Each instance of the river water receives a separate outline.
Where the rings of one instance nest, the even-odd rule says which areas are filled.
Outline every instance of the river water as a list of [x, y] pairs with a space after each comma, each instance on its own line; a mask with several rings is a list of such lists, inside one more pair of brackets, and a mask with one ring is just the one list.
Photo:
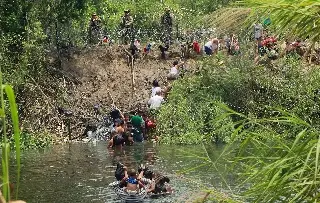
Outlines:
[[[213, 160], [218, 157], [223, 147], [215, 146], [210, 146], [205, 149], [203, 145], [195, 146], [178, 146], [158, 145], [150, 143], [140, 144], [116, 150], [107, 149], [105, 141], [95, 143], [73, 143], [53, 146], [44, 150], [31, 150], [23, 152], [21, 159], [22, 164], [19, 197], [25, 200], [29, 203], [52, 203], [77, 202], [81, 203], [94, 202], [100, 203], [105, 202], [121, 202], [110, 188], [108, 188], [108, 184], [115, 181], [114, 174], [116, 163], [119, 161], [123, 163], [129, 168], [136, 168], [141, 163], [148, 164], [154, 171], [159, 172], [170, 177], [172, 185], [175, 191], [173, 195], [162, 197], [155, 199], [148, 199], [144, 202], [164, 202], [168, 203], [183, 202], [192, 197], [197, 195], [201, 190], [208, 186], [214, 186], [220, 190], [228, 192], [226, 184], [232, 187], [232, 177], [216, 171], [225, 171], [223, 164], [218, 165], [220, 169], [210, 170], [214, 167], [204, 166], [196, 170], [186, 171], [194, 167], [199, 166], [205, 162], [204, 157]], [[180, 175], [181, 171], [185, 171], [184, 175]]]

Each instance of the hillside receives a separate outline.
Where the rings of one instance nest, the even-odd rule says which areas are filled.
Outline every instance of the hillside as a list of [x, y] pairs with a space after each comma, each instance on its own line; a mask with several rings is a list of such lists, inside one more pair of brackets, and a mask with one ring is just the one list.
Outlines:
[[[126, 55], [122, 47], [116, 46], [100, 46], [98, 47], [70, 51], [61, 60], [61, 68], [58, 69], [53, 59], [49, 68], [50, 77], [48, 76], [43, 83], [33, 88], [27, 85], [20, 96], [23, 101], [23, 125], [25, 129], [32, 132], [45, 129], [50, 133], [58, 135], [61, 139], [67, 136], [65, 125], [63, 121], [64, 117], [58, 114], [57, 108], [61, 107], [72, 111], [73, 115], [71, 120], [72, 134], [74, 138], [79, 137], [83, 131], [86, 124], [93, 119], [93, 106], [98, 103], [106, 113], [112, 108], [113, 103], [118, 108], [125, 112], [134, 109], [138, 106], [145, 107], [151, 93], [152, 81], [157, 79], [162, 87], [167, 85], [166, 76], [170, 69], [173, 61], [179, 59], [172, 56], [167, 60], [159, 59], [160, 53], [156, 51], [147, 56], [137, 59], [134, 66], [135, 90], [135, 96], [132, 98], [132, 79], [131, 68], [127, 63]], [[43, 90], [35, 92], [35, 88]], [[170, 55], [175, 55], [174, 52]]]

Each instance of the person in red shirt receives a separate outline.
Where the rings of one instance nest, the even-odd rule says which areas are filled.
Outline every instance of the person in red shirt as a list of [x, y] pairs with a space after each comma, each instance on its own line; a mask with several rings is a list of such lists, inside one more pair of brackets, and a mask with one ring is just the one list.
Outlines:
[[200, 54], [201, 50], [200, 45], [197, 41], [194, 41], [193, 44], [193, 50], [198, 54]]

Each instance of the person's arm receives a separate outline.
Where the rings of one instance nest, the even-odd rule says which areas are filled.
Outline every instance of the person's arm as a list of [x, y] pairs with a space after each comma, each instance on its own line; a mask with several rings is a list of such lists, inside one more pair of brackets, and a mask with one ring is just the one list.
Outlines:
[[137, 180], [141, 180], [143, 177], [144, 171], [142, 170], [139, 174], [137, 178]]
[[129, 26], [133, 24], [133, 17], [131, 16], [130, 15], [127, 21], [127, 26]]
[[111, 136], [113, 137], [109, 140], [108, 144], [108, 148], [111, 148], [113, 145], [113, 140], [114, 136]]
[[140, 188], [145, 188], [144, 184], [140, 181], [138, 181], [138, 184]]
[[128, 178], [127, 169], [124, 165], [123, 169], [124, 167], [124, 176], [125, 174], [124, 178], [120, 181], [121, 184], [125, 184], [125, 183]]
[[148, 190], [147, 189], [147, 193], [149, 193], [154, 192], [155, 188], [155, 183], [153, 180]]

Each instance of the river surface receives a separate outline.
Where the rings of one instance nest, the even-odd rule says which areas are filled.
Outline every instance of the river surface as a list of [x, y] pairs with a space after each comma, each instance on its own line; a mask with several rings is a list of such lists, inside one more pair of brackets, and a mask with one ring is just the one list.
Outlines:
[[[214, 186], [220, 190], [228, 192], [228, 188], [232, 186], [232, 176], [223, 174], [216, 171], [224, 171], [223, 164], [220, 164], [221, 168], [213, 170], [210, 169], [215, 167], [204, 166], [194, 170], [187, 171], [204, 163], [206, 158], [213, 160], [217, 159], [223, 147], [213, 146], [205, 147], [201, 145], [197, 146], [178, 146], [158, 145], [150, 143], [138, 144], [118, 150], [107, 149], [105, 141], [96, 143], [77, 143], [57, 145], [44, 150], [35, 150], [23, 151], [21, 159], [22, 164], [19, 197], [25, 200], [29, 203], [63, 203], [76, 202], [83, 203], [94, 202], [101, 203], [106, 202], [110, 203], [117, 202], [122, 202], [108, 186], [108, 184], [115, 181], [114, 174], [116, 163], [120, 161], [130, 168], [137, 168], [140, 163], [148, 164], [154, 171], [159, 172], [170, 177], [170, 183], [174, 189], [174, 194], [166, 197], [162, 197], [155, 199], [146, 199], [145, 202], [164, 202], [168, 203], [183, 202], [192, 197], [197, 195], [200, 191], [206, 187]], [[185, 171], [184, 175], [180, 175], [181, 171]]]

